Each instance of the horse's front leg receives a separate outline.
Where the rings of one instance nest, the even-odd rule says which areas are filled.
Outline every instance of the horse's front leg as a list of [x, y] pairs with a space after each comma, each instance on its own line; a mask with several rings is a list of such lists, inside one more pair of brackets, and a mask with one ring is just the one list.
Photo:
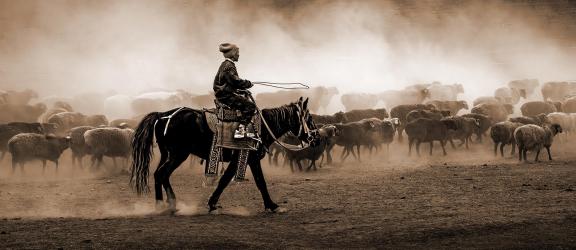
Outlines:
[[266, 210], [270, 209], [269, 210], [273, 212], [281, 212], [280, 208], [277, 204], [273, 202], [268, 191], [267, 187], [261, 166], [259, 159], [249, 159], [249, 164], [253, 177], [258, 188], [262, 196], [264, 204]]
[[238, 167], [238, 155], [236, 152], [233, 157], [232, 156], [231, 161], [225, 171], [223, 176], [220, 179], [217, 187], [209, 199], [208, 204], [209, 208], [209, 212], [211, 212], [217, 209], [217, 204], [220, 197], [223, 191], [227, 186], [235, 175]]

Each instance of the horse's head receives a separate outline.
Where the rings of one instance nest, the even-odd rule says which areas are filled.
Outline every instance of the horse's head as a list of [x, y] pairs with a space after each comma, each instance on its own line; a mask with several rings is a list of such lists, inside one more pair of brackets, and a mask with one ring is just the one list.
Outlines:
[[316, 126], [309, 111], [308, 106], [308, 97], [304, 100], [301, 96], [297, 102], [292, 104], [296, 107], [298, 119], [298, 127], [291, 127], [291, 132], [298, 137], [301, 141], [306, 142], [314, 147], [319, 141], [319, 137]]

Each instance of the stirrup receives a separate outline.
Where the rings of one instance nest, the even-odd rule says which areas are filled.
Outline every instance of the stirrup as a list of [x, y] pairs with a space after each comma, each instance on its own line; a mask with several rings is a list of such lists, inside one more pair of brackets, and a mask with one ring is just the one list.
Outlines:
[[235, 130], [234, 134], [234, 138], [237, 139], [245, 138], [246, 136], [246, 129], [244, 125], [240, 124], [236, 130]]

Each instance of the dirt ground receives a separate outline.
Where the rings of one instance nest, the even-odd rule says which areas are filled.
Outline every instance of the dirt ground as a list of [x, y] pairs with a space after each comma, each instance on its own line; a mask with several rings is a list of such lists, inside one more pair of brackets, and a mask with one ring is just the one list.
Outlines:
[[[172, 183], [179, 201], [177, 215], [161, 215], [156, 212], [152, 195], [138, 197], [128, 186], [128, 173], [109, 166], [102, 170], [72, 168], [69, 164], [69, 155], [64, 155], [58, 173], [51, 164], [44, 174], [38, 164], [28, 164], [23, 174], [19, 169], [13, 174], [6, 158], [0, 167], [0, 248], [45, 248], [60, 249], [101, 248], [414, 248], [576, 248], [576, 157], [567, 142], [553, 149], [554, 161], [549, 162], [545, 156], [540, 163], [518, 164], [516, 158], [494, 158], [489, 145], [473, 145], [472, 151], [448, 149], [449, 157], [442, 157], [438, 147], [433, 157], [406, 157], [405, 145], [393, 145], [389, 156], [383, 151], [371, 157], [364, 153], [362, 164], [349, 158], [345, 163], [322, 167], [319, 171], [293, 173], [286, 167], [265, 166], [264, 170], [273, 199], [289, 211], [281, 214], [264, 213], [261, 197], [253, 182], [231, 184], [221, 197], [222, 212], [208, 215], [205, 204], [214, 187], [202, 187], [203, 169], [198, 165], [191, 167], [187, 162], [173, 174]], [[427, 153], [428, 145], [423, 145], [423, 151]]]

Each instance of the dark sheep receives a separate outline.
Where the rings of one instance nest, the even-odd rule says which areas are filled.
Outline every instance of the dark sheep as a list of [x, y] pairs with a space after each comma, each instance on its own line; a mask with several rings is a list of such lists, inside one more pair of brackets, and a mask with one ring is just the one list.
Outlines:
[[[268, 153], [268, 158], [269, 164], [278, 165], [278, 159], [280, 155], [284, 155], [285, 157], [285, 149], [277, 143], [273, 143], [269, 148]], [[277, 139], [281, 142], [285, 144], [295, 145], [299, 145], [301, 143], [300, 139], [299, 139], [291, 133], [286, 133], [286, 134], [279, 138]]]
[[389, 155], [389, 146], [393, 141], [397, 126], [399, 125], [399, 123], [398, 119], [394, 118], [390, 119], [384, 119], [382, 122], [382, 143], [386, 144], [387, 148], [387, 152]]
[[528, 124], [532, 124], [541, 126], [546, 123], [548, 122], [547, 118], [545, 114], [540, 114], [536, 116], [526, 117], [528, 116], [515, 117], [509, 118], [509, 121], [517, 123], [520, 123], [524, 125]]
[[389, 117], [389, 115], [386, 109], [385, 108], [382, 108], [378, 109], [369, 109], [355, 110], [349, 111], [344, 113], [344, 118], [345, 116], [347, 122], [352, 122], [359, 121], [363, 119], [372, 118], [377, 118], [381, 120]]
[[106, 127], [108, 128], [97, 128], [86, 131], [84, 134], [85, 143], [89, 151], [92, 155], [92, 166], [96, 165], [99, 166], [102, 164], [103, 156], [112, 157], [114, 162], [114, 166], [117, 166], [115, 157], [121, 157], [128, 159], [131, 152], [131, 143], [134, 133], [133, 129], [125, 128], [127, 129], [112, 128]]
[[96, 128], [92, 126], [82, 126], [78, 127], [70, 129], [70, 148], [72, 152], [72, 162], [75, 166], [77, 162], [81, 168], [83, 166], [82, 162], [84, 156], [89, 155], [90, 153], [89, 147], [86, 145], [84, 135], [85, 132], [92, 129]]
[[29, 133], [44, 134], [44, 129], [41, 123], [32, 123], [15, 122], [11, 123], [5, 124], [0, 124], [0, 151], [1, 153], [0, 158], [0, 162], [4, 157], [8, 149], [8, 141], [14, 136], [18, 134], [25, 133]]
[[532, 102], [527, 102], [522, 105], [520, 109], [522, 113], [523, 116], [536, 116], [542, 114], [547, 114], [551, 113], [556, 112], [558, 111], [556, 107], [553, 103], [549, 102], [535, 101], [530, 101]]
[[512, 155], [515, 153], [516, 143], [514, 139], [514, 131], [519, 127], [523, 125], [523, 124], [515, 122], [507, 121], [503, 121], [505, 122], [501, 122], [494, 124], [491, 128], [490, 135], [494, 144], [494, 154], [496, 157], [499, 144], [500, 146], [500, 152], [502, 157], [504, 157], [504, 146], [510, 144], [512, 145], [511, 154]]
[[479, 126], [475, 133], [477, 137], [477, 141], [481, 143], [483, 137], [492, 125], [492, 122], [488, 116], [482, 114], [478, 114], [468, 113], [470, 114], [465, 114], [461, 116], [463, 117], [472, 118], [477, 120], [479, 124]]
[[407, 124], [406, 117], [409, 112], [415, 110], [434, 110], [436, 109], [434, 105], [416, 104], [412, 104], [414, 105], [400, 105], [395, 107], [391, 109], [390, 113], [390, 117], [399, 119], [399, 125], [397, 128], [398, 135], [399, 141], [402, 141], [402, 135], [404, 128]]
[[453, 139], [457, 139], [461, 141], [461, 144], [458, 146], [466, 145], [466, 149], [469, 149], [469, 142], [471, 137], [474, 133], [480, 129], [480, 124], [476, 119], [467, 117], [455, 116], [450, 117], [446, 117], [441, 120], [449, 120], [453, 121], [456, 125], [456, 130], [449, 130], [449, 140], [453, 148], [455, 148], [453, 141]]
[[285, 150], [286, 154], [286, 159], [289, 161], [291, 170], [294, 171], [293, 166], [295, 162], [301, 172], [303, 170], [301, 162], [303, 160], [309, 160], [310, 164], [306, 170], [310, 170], [312, 169], [317, 170], [316, 162], [323, 154], [325, 150], [329, 143], [329, 139], [339, 134], [338, 130], [335, 126], [331, 125], [326, 125], [319, 129], [320, 138], [320, 142], [318, 145], [300, 149], [296, 150]]
[[478, 105], [472, 108], [471, 113], [485, 115], [491, 118], [492, 123], [495, 123], [507, 120], [508, 116], [513, 113], [513, 106], [510, 104], [493, 104], [486, 103]]
[[[366, 145], [366, 138], [369, 132], [370, 131], [374, 130], [374, 125], [370, 123], [366, 122], [357, 121], [355, 122], [351, 122], [344, 124], [334, 124], [340, 133], [340, 135], [335, 137], [333, 141], [335, 145], [339, 145], [345, 148], [342, 152], [341, 159], [343, 161], [348, 157], [350, 153], [360, 162], [360, 146]], [[353, 151], [355, 146], [358, 153], [358, 155]]]
[[8, 142], [8, 149], [12, 156], [12, 168], [14, 172], [17, 164], [23, 169], [24, 163], [31, 160], [41, 160], [43, 163], [43, 171], [45, 168], [47, 160], [54, 162], [57, 170], [58, 166], [58, 160], [63, 151], [69, 147], [69, 138], [59, 137], [51, 135], [44, 135], [33, 133], [24, 133], [13, 136]]
[[408, 123], [415, 120], [419, 118], [426, 118], [430, 119], [439, 120], [446, 116], [450, 116], [449, 111], [428, 110], [411, 110], [406, 116], [406, 123]]
[[323, 115], [311, 114], [311, 116], [313, 120], [317, 125], [320, 124], [329, 124], [344, 123], [348, 122], [348, 121], [344, 113], [344, 112], [339, 111], [341, 112], [334, 113], [333, 115]]
[[418, 155], [420, 155], [419, 149], [420, 143], [425, 142], [430, 142], [430, 155], [432, 155], [433, 149], [433, 141], [439, 141], [441, 145], [444, 155], [447, 155], [445, 148], [445, 144], [449, 138], [449, 130], [456, 130], [457, 128], [455, 123], [451, 120], [436, 120], [424, 118], [420, 118], [411, 122], [406, 125], [406, 132], [408, 136], [409, 142], [409, 155], [411, 155], [412, 147], [416, 142], [416, 150]]

